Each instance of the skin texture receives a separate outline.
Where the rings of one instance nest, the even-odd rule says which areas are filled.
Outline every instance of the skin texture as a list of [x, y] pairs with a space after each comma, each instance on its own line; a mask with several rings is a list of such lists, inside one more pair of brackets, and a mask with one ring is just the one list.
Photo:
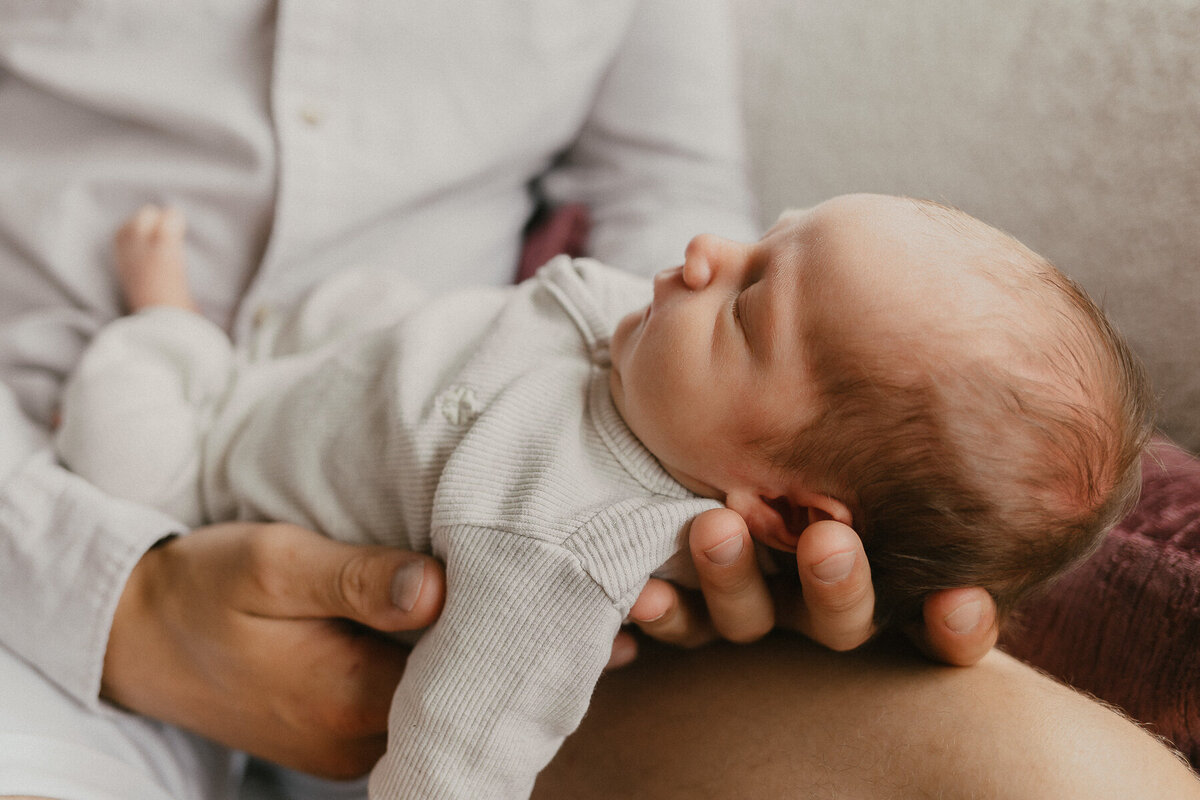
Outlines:
[[[614, 401], [628, 425], [671, 475], [694, 493], [721, 501], [744, 516], [755, 539], [775, 548], [793, 550], [798, 532], [786, 524], [793, 518], [852, 520], [845, 506], [773, 468], [755, 443], [802, 424], [818, 410], [804, 354], [804, 333], [792, 320], [804, 319], [808, 308], [798, 283], [805, 270], [796, 257], [794, 228], [788, 227], [750, 246], [703, 234], [689, 242], [683, 266], [661, 272], [654, 279], [654, 300], [644, 313], [633, 312], [618, 323], [611, 344], [613, 366], [610, 383]], [[789, 506], [783, 515], [776, 509], [778, 500]]]
[[834, 654], [796, 636], [775, 634], [750, 648], [726, 644], [685, 652], [650, 644], [634, 666], [602, 677], [588, 715], [539, 780], [533, 798], [650, 798], [662, 800], [704, 797], [906, 800], [924, 797], [1114, 799], [1136, 797], [1200, 798], [1200, 782], [1165, 748], [1126, 719], [994, 650], [971, 670], [936, 667], [903, 649], [879, 644], [852, 654]]
[[[920, 331], [935, 322], [928, 315], [968, 317], [995, 299], [992, 288], [962, 276], [954, 264], [971, 253], [948, 254], [941, 249], [976, 246], [947, 240], [942, 228], [907, 200], [873, 195], [840, 196], [812, 209], [786, 214], [758, 243], [744, 244], [706, 235], [696, 237], [687, 247], [683, 264], [656, 276], [652, 305], [621, 320], [613, 336], [612, 392], [625, 420], [674, 477], [696, 493], [719, 500], [746, 519], [751, 536], [770, 547], [796, 552], [796, 572], [805, 590], [801, 601], [794, 578], [767, 588], [732, 517], [717, 517], [713, 525], [697, 524], [704, 541], [692, 547], [707, 604], [652, 581], [630, 615], [649, 635], [678, 644], [695, 645], [721, 635], [734, 641], [753, 640], [776, 622], [800, 630], [833, 649], [848, 651], [872, 635], [870, 572], [845, 504], [776, 469], [752, 444], [799, 425], [815, 412], [805, 349], [814, 332], [841, 329], [851, 320], [858, 335], [883, 341], [900, 332]], [[995, 609], [989, 595], [977, 589], [955, 589], [932, 596], [926, 606], [926, 627], [911, 631], [912, 639], [932, 658], [960, 666], [978, 661], [996, 640]]]
[[[909, 199], [875, 195], [848, 195], [784, 217], [758, 242], [745, 244], [709, 235], [696, 236], [687, 246], [683, 265], [657, 274], [652, 304], [621, 319], [612, 337], [610, 385], [614, 401], [626, 423], [671, 475], [696, 494], [717, 500], [742, 515], [757, 542], [793, 552], [803, 527], [828, 518], [853, 527], [850, 500], [824, 494], [817, 479], [779, 468], [761, 443], [781, 440], [813, 423], [823, 410], [811, 364], [830, 340], [857, 339], [883, 349], [896, 370], [919, 370], [934, 352], [957, 363], [968, 363], [946, 331], [948, 322], [986, 318], [1004, 297], [986, 281], [960, 265], [994, 248], [965, 235], [948, 235], [945, 223], [932, 219]], [[968, 351], [986, 338], [978, 335], [970, 337]]]

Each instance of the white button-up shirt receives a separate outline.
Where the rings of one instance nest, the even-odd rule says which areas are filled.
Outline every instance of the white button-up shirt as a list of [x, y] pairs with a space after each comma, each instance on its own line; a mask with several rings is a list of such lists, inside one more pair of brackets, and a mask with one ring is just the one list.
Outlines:
[[753, 236], [743, 165], [729, 25], [717, 0], [458, 0], [452, 4], [364, 0], [153, 2], [149, 0], [47, 0], [0, 4], [0, 377], [0, 641], [81, 701], [95, 704], [111, 617], [129, 572], [150, 545], [179, 524], [150, 509], [114, 500], [57, 466], [46, 443], [59, 387], [91, 333], [121, 311], [111, 263], [110, 238], [122, 221], [145, 202], [170, 203], [187, 214], [189, 277], [202, 311], [240, 339], [250, 333], [257, 310], [288, 302], [323, 276], [350, 265], [381, 265], [405, 271], [433, 288], [510, 281], [534, 197], [588, 203], [593, 215], [592, 252], [607, 262], [646, 272], [678, 263], [689, 236], [706, 231], [742, 238]]

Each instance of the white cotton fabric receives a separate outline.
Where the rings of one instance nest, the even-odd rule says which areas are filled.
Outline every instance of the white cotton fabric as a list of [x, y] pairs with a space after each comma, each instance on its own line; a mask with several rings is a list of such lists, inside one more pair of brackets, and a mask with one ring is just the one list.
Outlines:
[[[385, 544], [432, 552], [447, 563], [447, 599], [442, 616], [415, 647], [390, 711], [388, 752], [371, 776], [372, 797], [515, 798], [528, 796], [535, 777], [582, 717], [621, 620], [651, 574], [680, 550], [686, 525], [697, 514], [719, 504], [695, 497], [671, 478], [624, 424], [609, 394], [609, 334], [619, 318], [649, 300], [649, 283], [590, 261], [559, 257], [521, 287], [467, 291], [431, 298], [371, 274], [348, 274], [315, 292], [311, 301], [264, 333], [263, 356], [236, 351], [210, 322], [180, 309], [151, 309], [102, 329], [67, 387], [59, 446], [65, 463], [103, 488], [200, 524], [211, 518], [273, 519], [306, 525], [350, 542]], [[309, 350], [298, 330], [328, 343]], [[408, 309], [398, 322], [387, 322], [394, 305]]]
[[6, 792], [20, 791], [34, 797], [94, 800], [216, 800], [235, 796], [245, 758], [172, 726], [139, 717], [103, 704], [89, 713], [7, 649], [0, 646], [0, 784]]

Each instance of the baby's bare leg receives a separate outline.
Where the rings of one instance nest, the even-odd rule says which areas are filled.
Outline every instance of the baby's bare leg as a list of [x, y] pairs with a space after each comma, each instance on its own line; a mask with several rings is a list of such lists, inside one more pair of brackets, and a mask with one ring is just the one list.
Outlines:
[[194, 311], [196, 307], [187, 284], [186, 267], [183, 248], [186, 225], [182, 213], [175, 209], [147, 205], [143, 207], [120, 228], [116, 235], [114, 243], [117, 273], [128, 309], [133, 313], [149, 306], [171, 306]]

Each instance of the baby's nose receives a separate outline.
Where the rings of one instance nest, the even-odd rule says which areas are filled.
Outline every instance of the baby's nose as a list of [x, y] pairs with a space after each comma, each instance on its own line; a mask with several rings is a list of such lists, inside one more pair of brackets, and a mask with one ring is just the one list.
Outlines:
[[681, 268], [683, 282], [690, 290], [697, 291], [703, 289], [712, 281], [712, 267], [706, 259], [688, 259]]
[[693, 238], [689, 243], [685, 252], [685, 261], [682, 267], [682, 276], [685, 286], [694, 291], [705, 288], [712, 280], [714, 267], [713, 263], [714, 255], [720, 241], [718, 237], [707, 234], [702, 234]]
[[667, 293], [680, 290], [677, 282], [680, 278], [684, 268], [678, 266], [672, 268], [661, 270], [654, 275], [653, 282], [653, 292], [656, 300], [661, 298]]

